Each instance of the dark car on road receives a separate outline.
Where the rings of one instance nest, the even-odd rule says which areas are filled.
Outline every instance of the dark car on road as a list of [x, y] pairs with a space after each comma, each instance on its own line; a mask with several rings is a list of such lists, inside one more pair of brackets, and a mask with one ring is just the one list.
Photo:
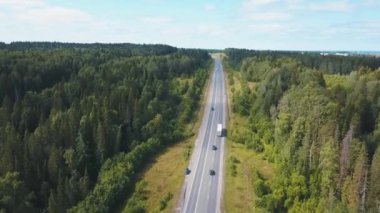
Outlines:
[[214, 144], [212, 147], [212, 150], [217, 150], [217, 148]]
[[186, 168], [185, 171], [185, 175], [191, 174], [189, 173], [191, 172], [190, 169]]
[[215, 171], [211, 169], [209, 172], [209, 173], [211, 176], [215, 175]]

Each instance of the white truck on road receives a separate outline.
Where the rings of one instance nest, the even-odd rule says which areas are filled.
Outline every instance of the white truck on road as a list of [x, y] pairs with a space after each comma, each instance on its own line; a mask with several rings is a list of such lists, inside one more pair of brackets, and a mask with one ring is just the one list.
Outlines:
[[222, 137], [223, 133], [223, 125], [222, 124], [218, 124], [217, 127], [217, 136]]

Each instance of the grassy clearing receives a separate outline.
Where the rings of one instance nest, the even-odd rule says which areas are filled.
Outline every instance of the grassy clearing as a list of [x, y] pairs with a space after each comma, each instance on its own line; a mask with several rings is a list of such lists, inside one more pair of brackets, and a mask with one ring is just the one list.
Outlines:
[[[225, 178], [224, 207], [225, 212], [262, 212], [264, 211], [255, 207], [255, 202], [256, 196], [253, 187], [253, 175], [256, 170], [264, 179], [271, 181], [274, 175], [274, 166], [266, 160], [263, 155], [249, 149], [243, 144], [236, 143], [231, 137], [228, 137], [227, 142]], [[228, 128], [230, 133], [235, 129], [241, 129], [248, 126], [248, 119], [232, 112], [232, 108], [230, 105], [229, 116], [230, 118]], [[232, 90], [239, 91], [241, 87], [241, 77], [239, 72], [233, 72], [232, 81], [230, 79], [226, 80], [233, 83], [228, 85], [228, 91], [229, 99], [232, 99]], [[250, 86], [252, 90], [254, 87], [253, 82]], [[228, 72], [227, 77], [231, 78]], [[229, 70], [228, 66], [224, 66]]]
[[[274, 175], [273, 165], [266, 160], [264, 160], [263, 154], [259, 154], [252, 150], [246, 148], [246, 146], [235, 142], [229, 138], [227, 144], [227, 152], [226, 159], [227, 159], [225, 179], [225, 196], [224, 203], [226, 212], [260, 212], [260, 209], [255, 208], [255, 199], [256, 199], [253, 188], [253, 176], [255, 170], [266, 180], [271, 180]], [[233, 129], [232, 125], [236, 125], [245, 123], [243, 118], [236, 118], [232, 116], [229, 127]]]
[[146, 210], [153, 212], [159, 212], [160, 208], [161, 202], [165, 202], [165, 196], [168, 196], [170, 194], [174, 196], [166, 202], [166, 208], [163, 209], [164, 212], [170, 212], [173, 208], [175, 198], [176, 198], [178, 191], [183, 183], [184, 177], [183, 172], [187, 165], [188, 161], [187, 152], [192, 149], [193, 143], [193, 137], [192, 137], [167, 149], [164, 153], [160, 155], [150, 167], [146, 169], [142, 178], [146, 184], [146, 188], [145, 186], [147, 200], [146, 201]]

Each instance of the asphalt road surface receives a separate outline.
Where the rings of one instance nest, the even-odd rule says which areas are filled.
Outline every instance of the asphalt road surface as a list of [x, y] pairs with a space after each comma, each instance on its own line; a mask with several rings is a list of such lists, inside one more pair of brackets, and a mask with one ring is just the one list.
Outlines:
[[[217, 124], [221, 123], [225, 129], [227, 110], [227, 101], [222, 64], [220, 58], [214, 56], [214, 70], [210, 84], [204, 115], [191, 159], [189, 167], [191, 171], [187, 176], [185, 181], [182, 206], [180, 207], [181, 212], [192, 213], [202, 213], [221, 212], [221, 205], [223, 190], [224, 146], [225, 138], [217, 136]], [[214, 170], [215, 174], [211, 175], [209, 170]], [[217, 146], [216, 150], [212, 150], [212, 146]]]

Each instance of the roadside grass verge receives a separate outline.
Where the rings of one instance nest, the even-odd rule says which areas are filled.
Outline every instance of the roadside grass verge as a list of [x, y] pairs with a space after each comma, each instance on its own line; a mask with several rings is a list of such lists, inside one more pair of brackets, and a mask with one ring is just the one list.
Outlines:
[[142, 179], [145, 183], [146, 209], [150, 212], [170, 212], [174, 207], [175, 202], [173, 202], [178, 196], [177, 194], [183, 183], [184, 177], [184, 170], [187, 165], [189, 157], [187, 157], [189, 150], [191, 153], [193, 137], [190, 138], [167, 149], [159, 156], [143, 174]]
[[[269, 183], [274, 176], [274, 165], [266, 160], [263, 153], [258, 153], [251, 149], [248, 149], [246, 145], [238, 143], [229, 135], [227, 139], [225, 161], [226, 159], [225, 170], [224, 197], [224, 211], [228, 213], [231, 212], [265, 212], [261, 209], [256, 207], [255, 204], [256, 197], [254, 188], [255, 178], [258, 174]], [[243, 130], [247, 128], [248, 124], [248, 117], [243, 117], [233, 112], [232, 109], [231, 102], [233, 91], [240, 91], [242, 81], [240, 73], [232, 70], [225, 62], [224, 65], [226, 72], [229, 103], [229, 119], [228, 131], [233, 132], [237, 130]], [[249, 84], [250, 89], [254, 89], [255, 85], [251, 83]]]
[[[270, 181], [274, 175], [274, 169], [272, 164], [265, 160], [263, 154], [256, 153], [255, 151], [249, 149], [243, 144], [236, 143], [232, 139], [228, 138], [226, 160], [227, 160], [225, 178], [225, 188], [224, 201], [225, 212], [262, 212], [261, 209], [255, 207], [255, 203], [256, 197], [253, 186], [255, 174], [255, 171], [266, 180]], [[238, 123], [230, 120], [230, 127]]]

